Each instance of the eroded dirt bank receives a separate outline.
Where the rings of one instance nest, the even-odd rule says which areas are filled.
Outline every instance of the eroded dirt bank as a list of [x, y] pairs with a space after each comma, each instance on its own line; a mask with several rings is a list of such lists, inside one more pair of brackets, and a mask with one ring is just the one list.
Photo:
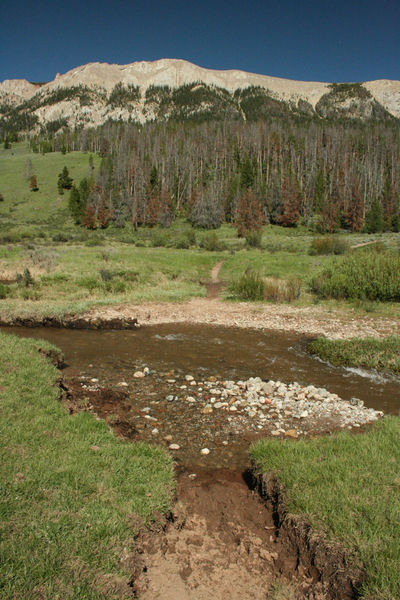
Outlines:
[[338, 545], [330, 544], [315, 534], [301, 521], [286, 514], [284, 497], [273, 478], [229, 471], [197, 471], [193, 473], [184, 471], [178, 478], [178, 499], [171, 516], [162, 530], [157, 533], [147, 531], [138, 537], [136, 567], [131, 585], [140, 600], [221, 600], [228, 598], [235, 600], [349, 600], [357, 598], [357, 589], [364, 575], [363, 570], [352, 565], [345, 550]]
[[218, 471], [198, 471], [194, 473], [185, 472], [180, 475], [178, 482], [178, 499], [171, 517], [164, 530], [155, 535], [147, 533], [139, 537], [137, 549], [140, 559], [133, 586], [138, 598], [142, 600], [216, 600], [228, 598], [235, 600], [260, 600], [268, 598], [294, 599], [307, 598], [323, 598], [318, 591], [318, 584], [304, 571], [297, 569], [297, 561], [290, 548], [281, 543], [273, 518], [273, 513], [265, 507], [259, 496], [247, 487], [240, 472]]

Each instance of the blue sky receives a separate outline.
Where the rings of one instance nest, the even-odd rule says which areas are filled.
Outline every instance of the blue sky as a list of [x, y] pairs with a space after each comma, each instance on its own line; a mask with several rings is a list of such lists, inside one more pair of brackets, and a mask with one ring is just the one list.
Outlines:
[[47, 81], [53, 79], [57, 72], [63, 73], [76, 66], [95, 61], [124, 64], [140, 60], [155, 60], [159, 58], [182, 58], [208, 68], [227, 69], [232, 68], [294, 79], [326, 81], [359, 81], [383, 78], [400, 79], [400, 0], [360, 1], [293, 0], [239, 1], [204, 0], [195, 2], [177, 0], [163, 1], [89, 0], [71, 1], [49, 0], [2, 0], [0, 7], [0, 80], [7, 78], [25, 78], [31, 81]]

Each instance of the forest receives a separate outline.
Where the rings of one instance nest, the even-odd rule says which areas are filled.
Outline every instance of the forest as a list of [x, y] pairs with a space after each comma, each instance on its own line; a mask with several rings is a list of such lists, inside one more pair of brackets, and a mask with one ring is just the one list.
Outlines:
[[230, 120], [219, 122], [170, 122], [139, 124], [110, 122], [98, 128], [73, 131], [67, 129], [53, 137], [37, 136], [30, 139], [33, 152], [80, 150], [100, 154], [102, 160], [99, 172], [79, 182], [75, 181], [70, 194], [69, 205], [76, 222], [90, 228], [105, 227], [111, 222], [120, 228], [130, 222], [135, 227], [159, 224], [167, 228], [176, 217], [185, 217], [196, 227], [213, 229], [225, 222], [236, 224], [239, 236], [269, 223], [290, 227], [302, 224], [319, 233], [334, 232], [340, 228], [356, 232], [399, 231], [400, 175], [400, 128], [396, 122], [337, 120], [333, 122], [287, 116], [249, 123]]

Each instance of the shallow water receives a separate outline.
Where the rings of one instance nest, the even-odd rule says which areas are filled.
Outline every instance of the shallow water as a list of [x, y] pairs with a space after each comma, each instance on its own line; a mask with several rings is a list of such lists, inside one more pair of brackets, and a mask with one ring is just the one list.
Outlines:
[[173, 370], [201, 378], [213, 375], [223, 379], [246, 379], [251, 376], [258, 376], [266, 380], [271, 379], [286, 382], [296, 381], [304, 385], [311, 384], [325, 388], [347, 400], [353, 397], [361, 398], [366, 405], [390, 414], [400, 414], [400, 378], [379, 375], [366, 371], [333, 367], [307, 354], [305, 350], [307, 339], [294, 334], [216, 326], [177, 324], [167, 324], [142, 327], [132, 331], [120, 331], [76, 330], [49, 328], [1, 328], [6, 331], [26, 337], [44, 338], [63, 349], [67, 365], [65, 375], [82, 373], [101, 378], [107, 377], [116, 382], [128, 377], [138, 368], [146, 366], [159, 371]]

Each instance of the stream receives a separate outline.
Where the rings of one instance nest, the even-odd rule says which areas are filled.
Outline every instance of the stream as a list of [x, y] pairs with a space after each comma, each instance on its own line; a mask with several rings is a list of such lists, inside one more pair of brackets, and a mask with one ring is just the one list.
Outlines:
[[[222, 418], [216, 412], [208, 414], [196, 405], [178, 400], [178, 394], [186, 394], [191, 390], [184, 376], [190, 375], [203, 387], [208, 381], [229, 380], [245, 380], [252, 377], [289, 383], [295, 381], [304, 386], [311, 384], [328, 390], [346, 400], [357, 397], [367, 406], [391, 414], [400, 414], [400, 380], [393, 376], [384, 376], [360, 370], [333, 367], [307, 354], [306, 345], [309, 340], [301, 336], [287, 333], [192, 324], [168, 324], [142, 327], [132, 331], [78, 330], [47, 328], [1, 328], [5, 331], [21, 336], [45, 339], [62, 349], [67, 363], [62, 375], [83, 387], [83, 392], [89, 394], [91, 403], [97, 389], [106, 387], [124, 392], [122, 400], [102, 396], [101, 405], [95, 405], [95, 412], [112, 425], [124, 422], [123, 433], [131, 427], [131, 437], [168, 445], [172, 442], [179, 445], [179, 452], [173, 453], [178, 465], [185, 469], [204, 468], [245, 468], [248, 464], [247, 450], [250, 442], [268, 433], [259, 426], [247, 427], [235, 414]], [[134, 377], [134, 373], [146, 367], [150, 370], [149, 376], [139, 379]], [[329, 431], [328, 427], [322, 428], [303, 432], [312, 435]], [[200, 450], [205, 447], [211, 450], [208, 456], [203, 456]]]

